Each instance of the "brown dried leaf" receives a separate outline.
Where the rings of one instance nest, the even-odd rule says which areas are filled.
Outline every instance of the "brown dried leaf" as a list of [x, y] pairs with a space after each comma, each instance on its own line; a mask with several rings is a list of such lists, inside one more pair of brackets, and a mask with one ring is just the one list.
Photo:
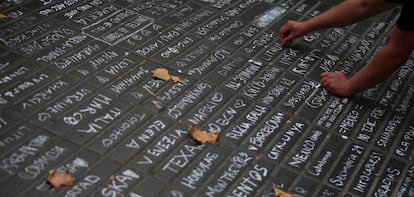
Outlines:
[[151, 71], [154, 77], [161, 79], [161, 80], [170, 81], [175, 82], [173, 83], [181, 82], [181, 79], [177, 76], [170, 75], [167, 69], [163, 68], [158, 68], [156, 69], [155, 69]]
[[157, 95], [153, 92], [151, 91], [150, 91], [149, 90], [150, 95], [155, 96]]
[[181, 82], [181, 79], [177, 76], [170, 75], [171, 82], [172, 80], [174, 83]]
[[3, 38], [0, 38], [0, 42], [5, 42], [7, 41]]
[[167, 81], [168, 80], [170, 80], [170, 76], [167, 69], [162, 68], [159, 68], [155, 69], [151, 71], [154, 77]]
[[161, 103], [160, 101], [152, 100], [151, 99], [151, 103], [154, 103], [152, 104], [157, 105]]
[[207, 142], [213, 144], [215, 144], [217, 140], [218, 136], [218, 132], [216, 131], [210, 132], [202, 131], [200, 125], [196, 124], [190, 127], [190, 132], [193, 138], [194, 139], [199, 142], [203, 144]]
[[9, 17], [7, 15], [0, 13], [0, 19], [7, 19]]
[[48, 181], [53, 187], [58, 188], [63, 185], [64, 186], [70, 186], [74, 184], [75, 179], [70, 173], [68, 170], [63, 173], [61, 173], [55, 170], [49, 170], [47, 179]]
[[297, 195], [288, 193], [274, 186], [273, 185], [273, 190], [275, 194], [276, 197], [297, 197]]

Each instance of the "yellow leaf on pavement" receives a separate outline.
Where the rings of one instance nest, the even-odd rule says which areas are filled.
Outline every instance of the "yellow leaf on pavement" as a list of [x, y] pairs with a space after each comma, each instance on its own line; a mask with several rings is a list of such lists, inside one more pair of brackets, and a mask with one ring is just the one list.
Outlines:
[[218, 132], [216, 131], [210, 132], [202, 131], [200, 125], [196, 124], [190, 127], [190, 132], [193, 138], [194, 139], [199, 142], [203, 144], [209, 142], [207, 143], [215, 144], [217, 140], [218, 136]]
[[64, 186], [70, 186], [74, 184], [75, 179], [70, 173], [68, 170], [63, 173], [59, 172], [55, 170], [49, 170], [48, 173], [47, 179], [50, 184], [55, 188], [58, 188], [63, 185]]
[[155, 105], [157, 105], [161, 103], [160, 101], [155, 100], [151, 100], [151, 104], [152, 103]]
[[168, 81], [166, 80], [170, 80], [170, 76], [167, 69], [162, 68], [158, 68], [154, 70], [152, 70], [152, 72], [153, 76], [160, 79], [164, 80]]
[[161, 79], [161, 80], [170, 81], [175, 82], [173, 83], [181, 82], [181, 79], [177, 76], [170, 75], [167, 69], [163, 68], [158, 68], [156, 69], [155, 69], [151, 71], [154, 77]]
[[297, 195], [288, 193], [274, 186], [273, 185], [273, 190], [275, 194], [276, 197], [297, 197]]
[[181, 82], [181, 80], [178, 76], [174, 76], [170, 75], [171, 82], [172, 80], [174, 83]]

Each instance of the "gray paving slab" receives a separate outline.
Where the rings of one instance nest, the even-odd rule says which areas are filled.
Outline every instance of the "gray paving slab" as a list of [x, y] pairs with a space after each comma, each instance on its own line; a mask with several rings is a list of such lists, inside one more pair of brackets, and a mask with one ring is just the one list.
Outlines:
[[[333, 96], [319, 84], [321, 72], [336, 70], [352, 75], [368, 62], [376, 52], [386, 44], [400, 11], [398, 7], [351, 26], [314, 31], [284, 46], [278, 40], [280, 27], [288, 20], [304, 20], [318, 15], [341, 1], [271, 0], [90, 0], [86, 1], [40, 0], [10, 0], [0, 2], [0, 169], [0, 196], [208, 196], [276, 196], [271, 188], [276, 187], [298, 196], [414, 196], [414, 165], [413, 161], [414, 117], [414, 59], [413, 55], [387, 80], [353, 97], [343, 98]], [[70, 186], [53, 188], [46, 178], [49, 169], [69, 170], [77, 180]], [[218, 131], [219, 135], [217, 144], [201, 144], [192, 139], [187, 129], [195, 123], [208, 132]], [[150, 72], [157, 68], [166, 68], [171, 74], [181, 77], [181, 82], [175, 83], [154, 78]]]

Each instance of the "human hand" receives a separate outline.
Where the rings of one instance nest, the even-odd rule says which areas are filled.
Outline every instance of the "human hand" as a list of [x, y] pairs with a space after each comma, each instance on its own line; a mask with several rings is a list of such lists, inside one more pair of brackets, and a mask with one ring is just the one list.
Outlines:
[[350, 90], [349, 85], [349, 81], [345, 75], [344, 73], [337, 71], [333, 72], [324, 72], [321, 74], [321, 78], [320, 82], [324, 88], [325, 88], [330, 92], [335, 95], [343, 97], [348, 97], [353, 95], [354, 93]]
[[283, 43], [285, 43], [293, 41], [293, 39], [303, 36], [307, 31], [303, 22], [293, 21], [294, 20], [290, 20], [287, 22], [281, 27], [280, 32], [280, 41]]

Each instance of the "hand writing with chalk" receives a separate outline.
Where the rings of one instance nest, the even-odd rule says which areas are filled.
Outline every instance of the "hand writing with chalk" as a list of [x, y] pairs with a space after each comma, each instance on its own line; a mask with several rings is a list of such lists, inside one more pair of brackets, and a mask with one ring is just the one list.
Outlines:
[[301, 22], [290, 20], [280, 28], [280, 41], [284, 44], [291, 42], [296, 38], [300, 37], [304, 35], [309, 32], [311, 31], [309, 30], [307, 30], [305, 22]]
[[414, 21], [412, 17], [414, 10], [414, 2], [409, 0], [367, 0], [363, 1], [357, 0], [347, 0], [319, 15], [308, 20], [301, 22], [290, 20], [280, 28], [280, 42], [285, 43], [290, 42], [297, 38], [302, 36], [309, 32], [319, 29], [346, 26], [363, 20], [369, 17], [391, 8], [397, 5], [402, 5], [400, 16], [394, 29], [390, 40], [385, 47], [378, 51], [367, 65], [359, 71], [353, 76], [349, 78], [343, 73], [339, 71], [329, 72], [322, 72], [320, 81], [323, 87], [332, 93], [338, 96], [348, 97], [365, 90], [385, 80], [405, 62], [407, 61], [414, 47]]

